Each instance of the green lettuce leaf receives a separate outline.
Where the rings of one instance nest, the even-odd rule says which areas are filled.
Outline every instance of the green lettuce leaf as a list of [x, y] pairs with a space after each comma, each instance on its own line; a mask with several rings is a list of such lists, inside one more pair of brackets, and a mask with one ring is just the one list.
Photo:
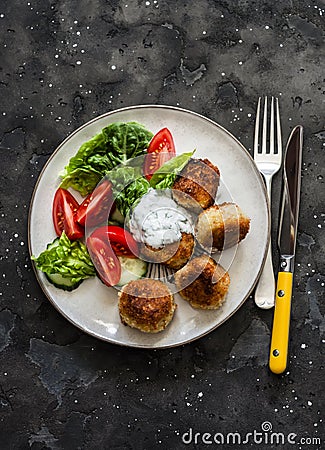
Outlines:
[[126, 163], [130, 159], [144, 154], [153, 135], [153, 133], [149, 131], [142, 125], [136, 122], [129, 122], [125, 123], [119, 122], [111, 124], [103, 129], [102, 131], [109, 149], [107, 156], [110, 163], [111, 169], [122, 163]]
[[160, 167], [152, 176], [150, 180], [150, 186], [156, 189], [167, 189], [172, 187], [177, 176], [186, 165], [196, 150], [178, 155], [169, 160]]
[[145, 153], [153, 134], [142, 125], [136, 122], [117, 122], [111, 124], [106, 127], [98, 134], [81, 146], [75, 156], [71, 158], [62, 175], [62, 180], [61, 187], [68, 190], [69, 186], [78, 191], [84, 196], [92, 192], [98, 183], [107, 173], [120, 164], [124, 164], [130, 159]]
[[61, 188], [66, 189], [70, 187], [80, 192], [81, 196], [87, 196], [91, 192], [92, 192], [97, 185], [103, 177], [102, 173], [97, 172], [90, 167], [86, 168], [86, 166], [84, 167], [76, 168], [68, 174], [64, 175], [64, 178], [60, 186]]
[[32, 256], [32, 260], [34, 260], [37, 268], [38, 269], [47, 274], [59, 274], [64, 278], [70, 279], [72, 283], [77, 283], [85, 279], [96, 275], [95, 269], [92, 262], [86, 247], [80, 240], [70, 241], [64, 232], [63, 232], [59, 240], [57, 237], [52, 243], [48, 245], [46, 250], [41, 253], [38, 257]]
[[146, 178], [142, 176], [142, 167], [120, 166], [107, 174], [107, 178], [112, 184], [113, 193], [116, 205], [118, 209], [124, 217], [126, 217], [132, 205], [146, 193], [150, 187], [150, 185]]

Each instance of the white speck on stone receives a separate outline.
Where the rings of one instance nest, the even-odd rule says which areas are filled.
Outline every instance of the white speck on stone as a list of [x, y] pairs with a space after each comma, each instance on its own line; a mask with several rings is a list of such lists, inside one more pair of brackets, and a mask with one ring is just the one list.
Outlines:
[[205, 35], [208, 33], [205, 31], [203, 31], [202, 34]]
[[267, 25], [266, 24], [265, 29], [269, 29], [270, 27]]
[[114, 65], [112, 65], [111, 68], [112, 70], [116, 70], [116, 66]]
[[241, 65], [244, 63], [241, 61], [239, 61], [238, 64]]
[[302, 343], [304, 344], [301, 344], [301, 348], [304, 349], [306, 348], [306, 344]]
[[146, 1], [145, 3], [147, 7], [148, 6], [150, 5], [150, 1]]
[[83, 63], [79, 60], [77, 61], [76, 62], [77, 65], [81, 65]]
[[312, 406], [312, 402], [310, 401], [307, 402], [308, 406]]
[[203, 392], [199, 392], [198, 394], [198, 398], [202, 398], [203, 396]]

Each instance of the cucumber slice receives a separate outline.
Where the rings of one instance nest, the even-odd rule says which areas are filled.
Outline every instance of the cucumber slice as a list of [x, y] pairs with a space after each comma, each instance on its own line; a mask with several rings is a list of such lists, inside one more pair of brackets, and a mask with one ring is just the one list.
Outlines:
[[123, 286], [129, 282], [141, 278], [146, 274], [148, 265], [147, 262], [137, 258], [131, 258], [119, 256], [119, 260], [121, 264], [122, 273], [121, 271], [121, 277], [119, 281], [118, 286]]
[[45, 273], [46, 277], [49, 281], [52, 284], [56, 287], [63, 290], [70, 291], [74, 290], [75, 289], [81, 284], [83, 280], [78, 281], [73, 283], [70, 278], [63, 277], [61, 274], [57, 273], [53, 274], [49, 274]]
[[[71, 279], [64, 277], [60, 274], [59, 273], [49, 274], [45, 273], [45, 275], [49, 282], [55, 286], [56, 287], [63, 290], [70, 291], [74, 290], [75, 289], [80, 285], [83, 280], [73, 283], [72, 284]], [[48, 244], [46, 248], [47, 250], [51, 250], [59, 245], [60, 238], [58, 236], [54, 241]]]

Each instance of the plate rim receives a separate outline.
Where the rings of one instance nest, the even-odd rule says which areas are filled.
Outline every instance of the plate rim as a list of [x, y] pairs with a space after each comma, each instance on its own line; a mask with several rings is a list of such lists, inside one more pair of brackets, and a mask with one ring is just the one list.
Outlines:
[[[33, 189], [30, 201], [28, 215], [28, 243], [29, 257], [38, 283], [43, 293], [50, 302], [62, 316], [84, 333], [89, 335], [104, 342], [125, 347], [147, 349], [165, 349], [177, 347], [193, 342], [207, 335], [222, 325], [234, 315], [243, 305], [251, 294], [255, 287], [263, 269], [266, 260], [268, 247], [270, 240], [271, 225], [270, 206], [266, 188], [261, 174], [257, 167], [253, 158], [244, 145], [229, 131], [221, 125], [213, 120], [201, 114], [194, 111], [176, 106], [159, 104], [147, 104], [143, 105], [132, 105], [112, 110], [95, 117], [81, 125], [70, 134], [56, 147], [47, 160], [39, 174]], [[31, 241], [31, 215], [37, 190], [43, 174], [52, 160], [69, 139], [78, 133], [84, 128], [100, 119], [107, 117], [113, 114], [136, 109], [150, 109], [148, 108], [173, 110], [195, 116], [206, 121], [220, 129], [238, 144], [245, 153], [248, 158], [255, 173], [259, 179], [267, 209], [267, 238], [261, 265], [259, 270], [247, 294], [232, 312], [221, 321], [209, 329], [183, 342], [159, 345], [159, 346], [114, 341], [113, 339], [101, 336], [89, 329], [84, 327], [76, 322], [63, 311], [45, 290], [39, 273], [34, 262], [31, 258], [32, 254]]]

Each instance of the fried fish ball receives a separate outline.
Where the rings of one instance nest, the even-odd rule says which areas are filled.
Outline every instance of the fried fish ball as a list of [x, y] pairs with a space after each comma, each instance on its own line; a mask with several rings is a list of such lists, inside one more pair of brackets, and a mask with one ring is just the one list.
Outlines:
[[165, 329], [172, 319], [177, 305], [175, 304], [173, 295], [165, 284], [158, 280], [144, 278], [129, 282], [124, 286], [119, 294], [119, 312], [122, 323], [131, 327], [147, 333], [156, 333]]
[[176, 286], [181, 296], [190, 303], [191, 306], [198, 309], [218, 309], [224, 301], [230, 285], [230, 277], [227, 271], [220, 265], [215, 262], [212, 258], [207, 255], [202, 255], [192, 259], [186, 266], [181, 269], [174, 275]]
[[219, 205], [213, 205], [201, 213], [198, 217], [195, 236], [198, 242], [205, 248], [210, 250], [211, 249], [220, 251], [235, 245], [244, 239], [249, 231], [250, 227], [250, 218], [244, 214], [244, 213], [237, 204], [226, 202]]
[[192, 254], [194, 246], [194, 238], [192, 234], [182, 232], [182, 236], [180, 241], [170, 244], [168, 244], [163, 247], [159, 249], [150, 246], [146, 244], [142, 244], [140, 249], [141, 257], [148, 261], [156, 263], [161, 263], [172, 269], [178, 270], [185, 265], [190, 258]]
[[219, 184], [220, 174], [219, 169], [207, 159], [194, 159], [192, 158], [181, 172], [179, 176], [174, 183], [173, 188], [173, 197], [175, 201], [185, 208], [189, 209], [198, 213], [201, 209], [205, 209], [214, 204]]

